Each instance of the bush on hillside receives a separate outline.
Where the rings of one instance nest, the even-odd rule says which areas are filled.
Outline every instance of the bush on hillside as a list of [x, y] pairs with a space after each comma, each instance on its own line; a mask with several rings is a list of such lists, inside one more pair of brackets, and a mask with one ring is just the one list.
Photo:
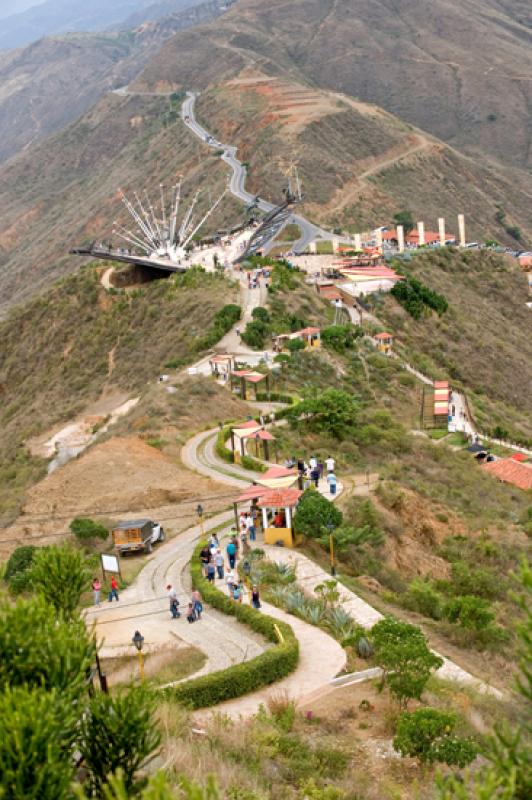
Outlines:
[[18, 594], [27, 591], [31, 588], [31, 569], [37, 548], [31, 545], [24, 545], [16, 548], [11, 555], [7, 563], [4, 575], [4, 579], [13, 594]]
[[252, 319], [260, 321], [268, 325], [270, 321], [270, 316], [266, 308], [260, 306], [253, 309], [252, 314]]
[[326, 348], [342, 353], [347, 349], [351, 349], [354, 345], [357, 338], [363, 336], [362, 328], [349, 324], [344, 325], [334, 325], [324, 328], [321, 332], [321, 339]]
[[268, 326], [260, 320], [256, 320], [247, 324], [245, 330], [241, 333], [241, 340], [251, 348], [260, 350], [264, 349], [267, 333], [268, 335]]
[[417, 320], [421, 318], [427, 309], [434, 310], [440, 316], [448, 310], [448, 303], [445, 297], [432, 290], [420, 282], [418, 279], [408, 276], [395, 284], [391, 291], [391, 293], [412, 317]]
[[401, 714], [393, 744], [395, 750], [400, 752], [402, 756], [416, 758], [422, 763], [432, 763], [437, 762], [462, 768], [473, 761], [477, 754], [477, 749], [472, 740], [460, 738], [452, 735], [456, 725], [457, 719], [455, 714], [445, 712], [432, 708], [420, 708], [413, 712]]
[[289, 418], [293, 427], [305, 427], [314, 432], [328, 434], [339, 439], [348, 434], [355, 428], [358, 419], [359, 405], [352, 395], [341, 390], [330, 388], [322, 392], [308, 396], [290, 411]]
[[304, 350], [306, 346], [305, 342], [299, 338], [293, 339], [288, 339], [285, 345], [291, 354]]
[[342, 512], [332, 503], [314, 489], [307, 489], [303, 494], [297, 507], [294, 517], [294, 529], [296, 533], [312, 538], [318, 539], [326, 533], [330, 524], [334, 529], [341, 525], [343, 518]]
[[449, 622], [457, 624], [466, 629], [477, 631], [482, 631], [488, 628], [494, 620], [495, 615], [487, 601], [475, 596], [468, 595], [454, 598], [445, 605], [444, 611], [444, 615]]
[[75, 518], [69, 525], [71, 531], [79, 541], [84, 543], [94, 539], [99, 539], [103, 541], [108, 538], [109, 532], [105, 526], [89, 518]]
[[401, 602], [404, 607], [410, 610], [421, 614], [427, 617], [437, 620], [442, 619], [442, 611], [443, 603], [442, 598], [434, 588], [430, 582], [417, 577], [410, 584], [405, 595], [401, 598]]

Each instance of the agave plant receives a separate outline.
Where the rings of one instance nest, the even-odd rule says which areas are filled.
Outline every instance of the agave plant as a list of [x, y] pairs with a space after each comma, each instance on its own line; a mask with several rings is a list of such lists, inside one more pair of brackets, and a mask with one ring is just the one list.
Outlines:
[[302, 609], [306, 605], [307, 599], [304, 593], [300, 590], [296, 589], [297, 590], [288, 591], [285, 595], [285, 599], [284, 604], [286, 609], [289, 613], [300, 614]]
[[283, 607], [285, 607], [288, 593], [287, 587], [283, 586], [273, 586], [267, 589], [267, 594], [268, 598], [276, 605]]
[[325, 610], [322, 604], [310, 601], [307, 602], [299, 612], [301, 617], [306, 621], [313, 625], [318, 626], [323, 621], [325, 614]]
[[347, 638], [353, 630], [355, 623], [351, 616], [341, 607], [335, 607], [327, 611], [327, 625], [335, 637], [340, 640], [343, 640]]
[[286, 584], [294, 583], [296, 579], [296, 575], [294, 569], [288, 565], [283, 563], [276, 563], [276, 576], [279, 583]]

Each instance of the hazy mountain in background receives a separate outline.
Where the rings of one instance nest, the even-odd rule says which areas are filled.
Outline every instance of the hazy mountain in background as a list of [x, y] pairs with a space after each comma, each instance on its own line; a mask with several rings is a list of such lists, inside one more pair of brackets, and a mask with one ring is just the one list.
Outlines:
[[177, 32], [217, 16], [225, 6], [225, 0], [204, 0], [183, 11], [153, 22], [145, 22], [132, 30], [121, 32], [81, 33], [43, 38], [24, 48], [0, 53], [0, 163], [59, 130], [90, 108], [105, 92], [127, 85], [141, 70], [151, 54], [159, 49], [163, 42]]
[[27, 9], [45, 2], [45, 0], [3, 0], [0, 4], [0, 19], [3, 19], [12, 15], [26, 11]]
[[[202, 0], [167, 0], [163, 3], [155, 3], [151, 0], [73, 0], [48, 0], [27, 9], [28, 0], [22, 0], [22, 3], [9, 2], [8, 8], [24, 9], [21, 14], [11, 12], [11, 16], [5, 15], [0, 31], [0, 50], [20, 47], [44, 37], [70, 32], [95, 31], [123, 27], [126, 20], [134, 15], [134, 25], [147, 20], [159, 18], [163, 14], [174, 13], [199, 4]], [[149, 9], [155, 7], [153, 15]], [[158, 6], [164, 6], [164, 10], [159, 10]], [[126, 27], [130, 27], [130, 22], [126, 22]]]

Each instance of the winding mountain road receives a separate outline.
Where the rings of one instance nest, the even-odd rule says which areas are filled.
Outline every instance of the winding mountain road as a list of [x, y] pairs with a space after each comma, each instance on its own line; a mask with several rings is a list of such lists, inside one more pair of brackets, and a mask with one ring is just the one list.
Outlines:
[[[245, 190], [245, 183], [247, 175], [246, 167], [240, 162], [236, 156], [238, 148], [234, 145], [224, 144], [216, 140], [195, 118], [195, 102], [198, 94], [189, 91], [183, 103], [181, 113], [184, 124], [200, 139], [214, 149], [223, 151], [222, 159], [232, 170], [229, 186], [230, 193], [238, 199], [248, 204], [255, 203], [256, 196]], [[292, 214], [285, 219], [285, 224], [294, 223], [300, 227], [302, 234], [299, 240], [294, 243], [292, 248], [295, 253], [304, 251], [311, 242], [318, 238], [330, 239], [333, 234], [315, 225], [300, 215]], [[273, 211], [276, 206], [268, 201], [259, 198], [257, 205], [259, 209], [265, 213]], [[264, 244], [271, 244], [272, 236], [269, 242]]]

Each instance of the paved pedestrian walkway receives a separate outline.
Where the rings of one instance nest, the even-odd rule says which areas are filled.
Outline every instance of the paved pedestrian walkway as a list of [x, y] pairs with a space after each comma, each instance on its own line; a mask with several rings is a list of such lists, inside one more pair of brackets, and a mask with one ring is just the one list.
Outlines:
[[[100, 653], [103, 657], [116, 654], [117, 647], [130, 647], [133, 654], [132, 636], [139, 629], [145, 638], [146, 646], [151, 649], [170, 641], [176, 636], [188, 644], [199, 648], [207, 657], [207, 661], [197, 675], [209, 673], [253, 658], [263, 652], [270, 645], [246, 626], [211, 608], [206, 608], [201, 620], [193, 624], [187, 622], [185, 613], [191, 590], [188, 566], [192, 552], [200, 536], [199, 526], [194, 526], [174, 539], [157, 547], [152, 557], [140, 573], [133, 585], [121, 592], [119, 603], [104, 603], [98, 608], [92, 607], [85, 612], [86, 623], [95, 623], [98, 641], [102, 642]], [[167, 584], [173, 584], [180, 602], [181, 618], [177, 620], [171, 618], [166, 590]], [[208, 520], [205, 525], [207, 531], [223, 523], [230, 523], [233, 517], [231, 512], [225, 512]]]
[[[278, 563], [283, 563], [293, 568], [296, 574], [296, 580], [298, 585], [312, 596], [317, 596], [314, 590], [317, 585], [331, 579], [331, 575], [302, 553], [275, 547], [263, 545], [267, 558]], [[341, 605], [357, 623], [368, 629], [382, 619], [383, 615], [359, 597], [353, 592], [339, 583], [338, 587], [341, 593]], [[502, 693], [471, 674], [440, 654], [435, 653], [444, 659], [444, 664], [436, 673], [438, 677], [468, 685], [483, 693], [488, 693], [499, 698], [503, 697]]]

